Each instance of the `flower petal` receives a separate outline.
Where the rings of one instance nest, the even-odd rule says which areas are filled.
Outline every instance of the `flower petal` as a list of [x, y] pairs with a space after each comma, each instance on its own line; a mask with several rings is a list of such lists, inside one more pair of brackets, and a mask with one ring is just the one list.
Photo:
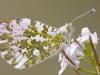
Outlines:
[[98, 39], [96, 31], [93, 35], [92, 33], [91, 36], [93, 43], [97, 44], [98, 43]]

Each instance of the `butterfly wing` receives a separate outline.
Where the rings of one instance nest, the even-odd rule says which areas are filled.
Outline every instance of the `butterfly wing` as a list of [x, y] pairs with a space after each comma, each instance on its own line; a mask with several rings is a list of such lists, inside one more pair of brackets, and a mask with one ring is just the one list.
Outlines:
[[60, 44], [62, 39], [63, 39], [62, 35], [61, 35], [57, 29], [57, 28], [52, 27], [45, 24], [41, 22], [37, 21], [36, 21], [32, 24], [30, 19], [24, 18], [22, 19], [12, 20], [8, 22], [4, 22], [0, 23], [0, 56], [6, 60], [8, 64], [10, 64], [14, 66], [14, 67], [18, 69], [22, 69], [42, 62], [48, 58], [56, 54], [57, 54], [58, 51], [57, 48]]

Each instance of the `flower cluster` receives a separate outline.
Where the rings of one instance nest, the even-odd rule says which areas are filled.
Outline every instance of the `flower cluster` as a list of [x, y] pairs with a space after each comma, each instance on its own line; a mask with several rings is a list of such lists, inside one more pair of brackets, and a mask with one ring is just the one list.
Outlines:
[[[93, 35], [87, 27], [83, 28], [82, 27], [81, 33], [79, 37], [74, 39], [73, 38], [69, 40], [71, 41], [70, 45], [67, 45], [63, 46], [63, 49], [68, 57], [67, 59], [66, 56], [62, 53], [59, 54], [59, 60], [61, 67], [60, 72], [59, 70], [58, 75], [61, 75], [64, 71], [68, 65], [70, 65], [75, 69], [79, 69], [80, 65], [80, 60], [83, 59], [86, 54], [85, 51], [87, 50], [91, 50], [89, 49], [91, 48], [87, 47], [86, 43], [88, 43], [88, 45], [90, 45], [90, 36], [95, 47], [97, 45], [98, 41], [97, 33], [95, 32], [94, 31]], [[69, 57], [70, 60], [68, 60]]]

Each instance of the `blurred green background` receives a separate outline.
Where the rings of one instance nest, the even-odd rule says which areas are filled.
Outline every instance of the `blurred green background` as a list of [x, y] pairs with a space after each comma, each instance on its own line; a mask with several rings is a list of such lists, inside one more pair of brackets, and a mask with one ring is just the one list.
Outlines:
[[[33, 20], [38, 20], [51, 25], [56, 27], [60, 27], [60, 26], [64, 25], [65, 22], [69, 22], [74, 18], [87, 11], [92, 8], [94, 8], [98, 11], [97, 12], [93, 14], [89, 14], [89, 15], [82, 18], [74, 23], [76, 26], [76, 31], [78, 32], [81, 28], [82, 27], [88, 26], [92, 31], [92, 32], [95, 31], [97, 32], [99, 37], [100, 37], [100, 33], [99, 35], [100, 29], [100, 0], [0, 0], [0, 20], [11, 18], [29, 18]], [[57, 75], [57, 73], [60, 68], [59, 64], [58, 63], [58, 58], [57, 56], [55, 57], [50, 59], [45, 62], [38, 65], [34, 67], [32, 67], [28, 69], [22, 70], [20, 71], [13, 68], [5, 62], [3, 61], [5, 60], [0, 59], [0, 75]], [[61, 75], [75, 75], [75, 73], [71, 68], [67, 68], [65, 72]], [[98, 45], [98, 56], [100, 53], [99, 49], [100, 47]]]

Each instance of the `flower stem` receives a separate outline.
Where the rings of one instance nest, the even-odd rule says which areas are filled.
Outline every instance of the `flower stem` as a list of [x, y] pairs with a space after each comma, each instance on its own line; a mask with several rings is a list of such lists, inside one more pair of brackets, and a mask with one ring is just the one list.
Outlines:
[[74, 40], [79, 46], [84, 52], [85, 50], [81, 44], [75, 39]]
[[[65, 56], [66, 60], [67, 60], [73, 65], [76, 67], [76, 65], [69, 57], [65, 52], [63, 48], [62, 49], [61, 51], [64, 56]], [[80, 74], [78, 70], [78, 69], [73, 68], [77, 75], [81, 75]]]
[[72, 65], [76, 66], [76, 65], [69, 57], [65, 52], [63, 48], [62, 49], [61, 51], [64, 56], [65, 56], [66, 60], [68, 60]]
[[92, 74], [96, 74], [96, 72], [90, 71], [87, 70], [87, 69], [80, 67], [79, 70], [84, 72]]
[[94, 57], [96, 64], [96, 66], [97, 74], [100, 75], [100, 66], [98, 57], [95, 49], [92, 41], [91, 36], [89, 38], [92, 49]]

